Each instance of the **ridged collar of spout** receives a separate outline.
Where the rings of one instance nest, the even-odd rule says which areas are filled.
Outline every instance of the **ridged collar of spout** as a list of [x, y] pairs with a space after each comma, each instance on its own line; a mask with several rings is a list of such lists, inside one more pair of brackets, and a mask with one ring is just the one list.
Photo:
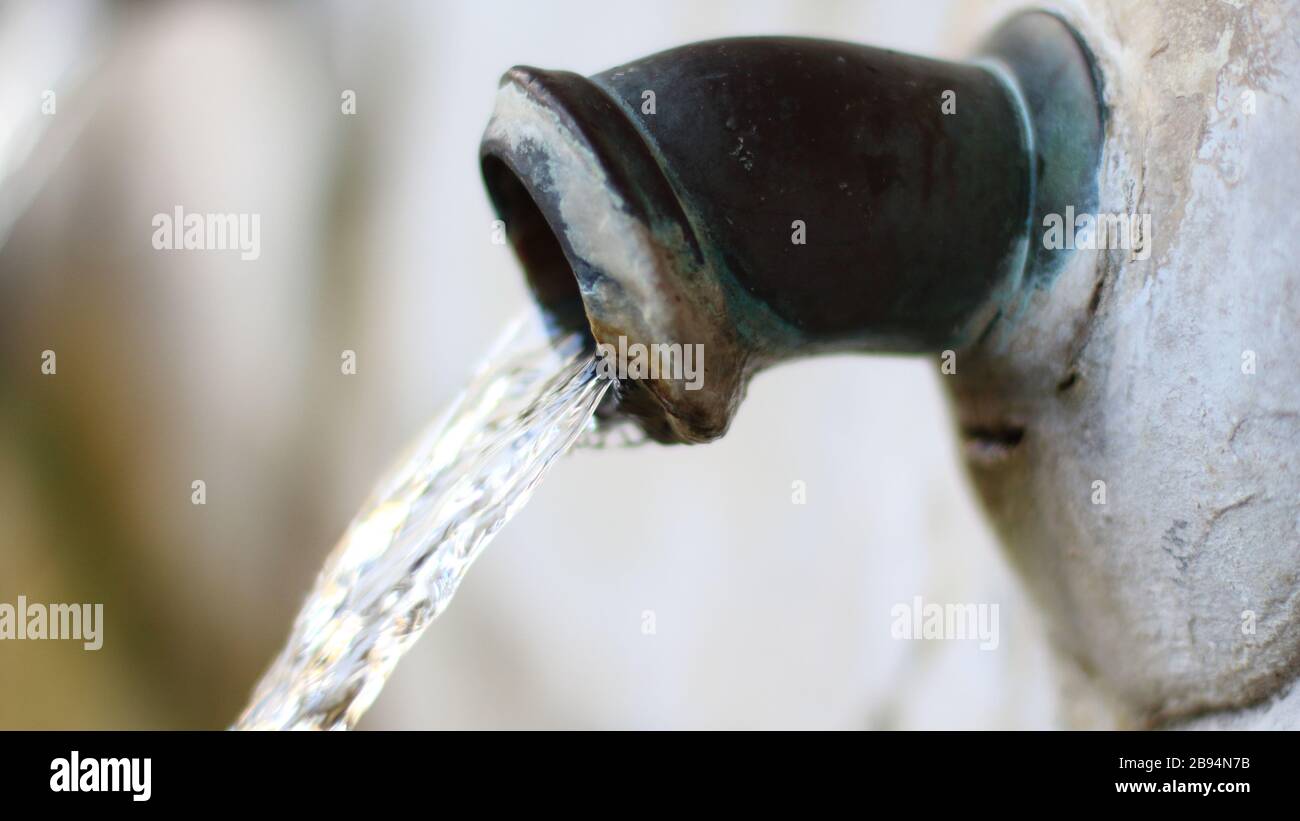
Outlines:
[[634, 346], [693, 346], [702, 370], [693, 381], [671, 371], [618, 382], [619, 412], [635, 417], [651, 437], [662, 442], [704, 442], [724, 435], [751, 369], [752, 357], [736, 334], [718, 277], [710, 275], [693, 230], [646, 144], [599, 88], [576, 74], [515, 68], [504, 76], [480, 150], [485, 183], [537, 299], [557, 325], [570, 329], [588, 326], [596, 342], [624, 352]]

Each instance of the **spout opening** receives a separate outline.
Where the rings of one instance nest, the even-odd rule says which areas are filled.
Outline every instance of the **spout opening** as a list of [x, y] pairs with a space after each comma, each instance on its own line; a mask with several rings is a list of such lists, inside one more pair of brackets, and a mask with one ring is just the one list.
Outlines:
[[486, 188], [498, 214], [505, 226], [505, 235], [518, 258], [535, 301], [542, 310], [549, 325], [558, 333], [578, 331], [592, 338], [578, 282], [561, 244], [540, 208], [523, 182], [502, 158], [489, 154], [482, 157], [481, 168]]
[[[666, 443], [711, 441], [725, 433], [749, 374], [747, 351], [728, 315], [723, 283], [708, 269], [690, 223], [646, 142], [606, 93], [578, 75], [516, 67], [505, 76], [479, 152], [484, 184], [524, 271], [534, 298], [556, 331], [583, 330], [606, 354], [616, 350], [612, 415], [632, 419], [653, 440]], [[639, 356], [645, 365], [654, 350], [662, 360], [664, 349], [681, 351], [677, 370], [641, 370], [631, 362]], [[685, 361], [688, 346], [695, 359]]]

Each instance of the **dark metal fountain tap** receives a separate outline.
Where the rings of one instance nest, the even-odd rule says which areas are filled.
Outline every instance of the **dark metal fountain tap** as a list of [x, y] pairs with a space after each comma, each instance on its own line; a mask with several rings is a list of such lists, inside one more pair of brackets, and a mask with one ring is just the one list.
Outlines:
[[1069, 28], [1055, 16], [1034, 12], [1016, 18], [993, 36], [974, 63], [945, 62], [841, 42], [773, 37], [710, 41], [669, 50], [592, 76], [517, 67], [505, 75], [481, 151], [484, 180], [541, 305], [563, 326], [588, 327], [599, 342], [703, 344], [703, 389], [692, 392], [670, 379], [624, 380], [619, 386], [620, 407], [660, 442], [704, 442], [724, 434], [753, 371], [784, 358], [831, 351], [936, 352], [969, 344], [992, 326], [1035, 281], [1051, 276], [1051, 258], [1035, 252], [1029, 230], [1043, 214], [1093, 202], [1103, 117], [1091, 57]]

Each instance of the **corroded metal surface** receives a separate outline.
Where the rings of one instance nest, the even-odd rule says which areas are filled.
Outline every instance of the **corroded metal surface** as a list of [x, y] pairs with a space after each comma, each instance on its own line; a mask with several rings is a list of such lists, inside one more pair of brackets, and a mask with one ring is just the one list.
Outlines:
[[[636, 418], [652, 437], [665, 442], [704, 442], [724, 434], [754, 370], [784, 359], [826, 351], [921, 352], [963, 347], [981, 337], [1020, 291], [1026, 273], [1035, 181], [1045, 162], [1033, 152], [1036, 131], [1059, 133], [1060, 128], [1029, 123], [1028, 110], [1055, 117], [1053, 107], [1026, 108], [1024, 100], [1039, 101], [1041, 83], [1022, 93], [1016, 74], [1046, 55], [1017, 52], [1002, 63], [950, 63], [844, 43], [793, 38], [747, 38], [701, 43], [674, 49], [584, 79], [574, 74], [517, 67], [506, 75], [481, 149], [485, 181], [537, 296], [561, 326], [588, 326], [598, 341], [703, 345], [705, 381], [698, 392], [666, 379], [626, 380], [618, 385], [619, 410]], [[1050, 51], [1050, 64], [1083, 54], [1064, 25], [1048, 17], [1068, 46]], [[1098, 143], [1047, 146], [1082, 154], [1065, 165], [1096, 164]], [[1083, 84], [1077, 95], [1093, 94], [1086, 61], [1080, 75], [1052, 71], [1053, 82]]]

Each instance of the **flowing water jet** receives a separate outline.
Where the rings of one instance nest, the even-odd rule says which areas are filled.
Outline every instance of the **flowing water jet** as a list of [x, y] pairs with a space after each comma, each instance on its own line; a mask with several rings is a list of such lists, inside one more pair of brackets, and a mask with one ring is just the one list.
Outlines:
[[262, 679], [235, 729], [350, 729], [373, 702], [403, 654], [450, 602], [467, 569], [505, 523], [522, 508], [549, 467], [587, 430], [611, 382], [598, 374], [590, 338], [580, 333], [551, 337], [532, 313], [512, 324], [466, 389], [378, 487], [327, 560], [297, 618], [287, 644]]

